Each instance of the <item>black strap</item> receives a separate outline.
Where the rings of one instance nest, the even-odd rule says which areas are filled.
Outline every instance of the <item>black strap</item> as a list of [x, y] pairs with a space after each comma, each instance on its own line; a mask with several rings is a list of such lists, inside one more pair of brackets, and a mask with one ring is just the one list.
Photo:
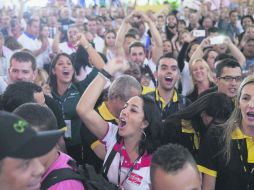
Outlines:
[[152, 72], [150, 67], [148, 65], [144, 65], [144, 67], [148, 72], [155, 87], [156, 87], [156, 83], [157, 84], [154, 76]]
[[130, 176], [130, 175], [132, 172], [135, 166], [141, 157], [142, 156], [141, 154], [137, 157], [132, 166], [129, 170], [127, 174], [121, 183], [121, 180], [120, 182], [121, 174], [121, 160], [122, 150], [121, 148], [120, 155], [119, 163], [118, 172], [118, 185], [119, 187], [123, 185], [123, 184]]
[[[237, 141], [237, 147], [240, 158], [240, 160], [242, 163], [244, 173], [247, 175], [247, 186], [246, 190], [250, 190], [252, 188], [250, 188], [252, 177], [253, 179], [254, 168], [252, 168], [249, 164], [247, 158], [248, 160], [247, 156], [248, 154], [247, 141], [246, 139], [241, 141], [238, 138]], [[245, 151], [246, 151], [245, 155], [244, 152], [242, 145], [246, 147]]]
[[103, 165], [102, 170], [101, 168], [101, 173], [104, 174], [105, 177], [107, 177], [107, 174], [110, 166], [117, 152], [114, 150], [114, 149], [113, 147], [107, 159]]
[[70, 179], [82, 181], [84, 177], [74, 171], [73, 169], [69, 168], [60, 168], [62, 169], [58, 169], [54, 170], [47, 175], [47, 176], [43, 181], [41, 184], [41, 190], [45, 190], [54, 185], [62, 181], [66, 180], [70, 180]]

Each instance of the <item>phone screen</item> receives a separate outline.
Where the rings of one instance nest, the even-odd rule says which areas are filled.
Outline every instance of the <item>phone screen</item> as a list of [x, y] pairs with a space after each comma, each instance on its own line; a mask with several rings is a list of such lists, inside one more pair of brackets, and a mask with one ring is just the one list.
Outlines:
[[225, 38], [225, 36], [217, 36], [210, 38], [210, 43], [211, 45], [222, 44], [224, 42]]

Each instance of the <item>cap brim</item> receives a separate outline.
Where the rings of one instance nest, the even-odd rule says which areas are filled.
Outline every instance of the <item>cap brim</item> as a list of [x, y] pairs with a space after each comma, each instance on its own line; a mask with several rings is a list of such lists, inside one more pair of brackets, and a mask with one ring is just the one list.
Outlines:
[[50, 131], [45, 131], [37, 132], [37, 135], [36, 135], [30, 140], [25, 144], [23, 146], [19, 147], [19, 150], [17, 150], [11, 155], [10, 156], [26, 159], [28, 159], [38, 157], [44, 155], [50, 151], [56, 144], [61, 136], [63, 135], [64, 131], [62, 130], [52, 130]]

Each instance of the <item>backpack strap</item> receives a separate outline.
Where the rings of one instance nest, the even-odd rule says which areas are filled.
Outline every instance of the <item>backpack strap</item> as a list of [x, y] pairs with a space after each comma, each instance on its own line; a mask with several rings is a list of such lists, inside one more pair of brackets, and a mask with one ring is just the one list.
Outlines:
[[42, 181], [41, 186], [41, 190], [45, 190], [54, 185], [62, 181], [67, 180], [78, 180], [82, 182], [83, 178], [80, 174], [76, 173], [73, 169], [69, 168], [60, 168], [62, 169], [58, 169], [54, 170], [48, 174], [46, 178]]
[[102, 173], [106, 178], [107, 176], [107, 174], [110, 166], [117, 152], [114, 150], [114, 149], [113, 147], [107, 159], [103, 165], [103, 166], [100, 173]]

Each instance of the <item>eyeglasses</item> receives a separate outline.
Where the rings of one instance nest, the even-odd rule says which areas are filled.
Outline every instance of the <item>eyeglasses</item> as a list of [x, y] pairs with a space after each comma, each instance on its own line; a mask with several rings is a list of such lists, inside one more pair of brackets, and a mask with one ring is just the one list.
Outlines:
[[241, 77], [243, 76], [235, 76], [237, 77], [229, 76], [225, 76], [223, 77], [218, 77], [218, 79], [222, 79], [226, 81], [227, 82], [233, 82], [234, 79], [236, 82], [241, 82], [243, 78]]

